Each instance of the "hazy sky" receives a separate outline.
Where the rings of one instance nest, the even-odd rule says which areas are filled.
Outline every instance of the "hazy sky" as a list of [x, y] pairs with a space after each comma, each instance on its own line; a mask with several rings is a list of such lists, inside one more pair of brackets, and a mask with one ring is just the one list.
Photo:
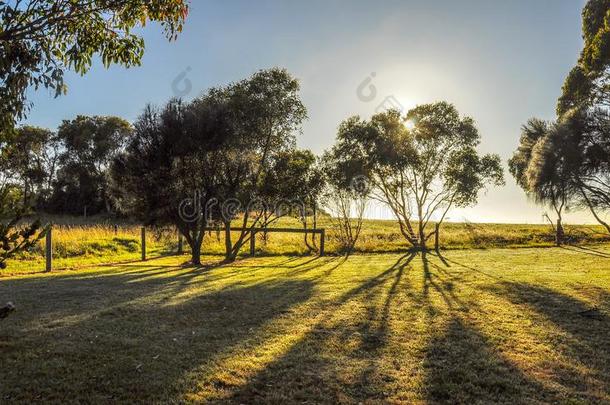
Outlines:
[[[245, 78], [256, 70], [276, 66], [285, 67], [301, 81], [303, 99], [310, 115], [298, 140], [299, 146], [319, 152], [332, 145], [339, 122], [355, 113], [368, 118], [384, 102], [397, 102], [407, 109], [417, 104], [445, 100], [454, 103], [460, 112], [475, 118], [482, 136], [481, 151], [499, 153], [505, 162], [517, 145], [521, 126], [531, 116], [553, 120], [555, 103], [566, 75], [575, 63], [582, 45], [580, 15], [585, 0], [523, 0], [299, 1], [193, 1], [184, 30], [176, 42], [168, 43], [157, 25], [149, 25], [143, 31], [146, 42], [146, 53], [141, 67], [129, 69], [115, 67], [105, 70], [99, 62], [85, 77], [67, 74], [68, 94], [55, 100], [44, 90], [31, 95], [34, 105], [28, 123], [54, 128], [63, 120], [79, 114], [118, 115], [132, 121], [139, 115], [146, 103], [160, 104], [176, 95], [189, 99], [208, 87]], [[452, 212], [451, 220], [514, 222], [540, 222], [543, 209], [529, 202], [507, 172], [507, 187], [489, 190], [476, 207]], [[585, 214], [568, 214], [568, 222], [589, 221]], [[388, 212], [380, 207], [371, 209], [371, 216], [386, 217]]]

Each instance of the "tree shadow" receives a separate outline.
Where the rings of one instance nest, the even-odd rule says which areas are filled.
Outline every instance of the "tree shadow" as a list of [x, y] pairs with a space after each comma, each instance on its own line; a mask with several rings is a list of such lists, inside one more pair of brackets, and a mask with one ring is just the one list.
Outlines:
[[548, 391], [533, 379], [529, 378], [520, 370], [499, 354], [476, 329], [470, 327], [458, 317], [453, 317], [448, 322], [445, 330], [429, 342], [423, 366], [425, 375], [425, 392], [428, 400], [433, 403], [467, 404], [474, 403], [514, 403], [515, 399], [521, 399], [524, 403], [534, 399], [547, 403], [556, 400], [554, 393]]
[[571, 251], [590, 255], [603, 258], [607, 258], [610, 259], [610, 253], [603, 251], [583, 246], [572, 245], [570, 246], [562, 246], [563, 249]]
[[[366, 400], [381, 401], [389, 395], [392, 389], [387, 386], [392, 382], [393, 376], [378, 369], [377, 364], [391, 335], [390, 323], [392, 315], [392, 303], [405, 288], [403, 274], [416, 255], [409, 253], [400, 257], [392, 266], [348, 291], [331, 303], [326, 311], [310, 330], [281, 357], [277, 359], [232, 392], [226, 400], [232, 403], [256, 403], [263, 402], [286, 403], [302, 402], [321, 403], [357, 402]], [[325, 352], [330, 347], [339, 347], [348, 357], [341, 356], [341, 360], [353, 364], [350, 375], [343, 375], [337, 368], [337, 359], [329, 358]], [[337, 312], [353, 305], [355, 300], [365, 303], [364, 314], [356, 318], [351, 316], [335, 319]], [[382, 299], [374, 299], [384, 295]]]
[[[461, 277], [451, 273], [429, 260], [430, 253], [422, 252], [421, 256], [423, 272], [423, 278], [422, 295], [428, 309], [429, 315], [433, 316], [436, 315], [437, 311], [431, 301], [430, 294], [431, 289], [441, 297], [449, 311], [456, 310], [465, 312], [469, 310], [468, 305], [459, 298], [455, 291], [456, 285], [463, 281]], [[440, 258], [440, 254], [433, 255]], [[435, 268], [436, 272], [432, 271], [431, 268]], [[444, 257], [442, 262], [445, 263]]]
[[203, 266], [195, 267], [189, 264], [177, 265], [167, 265], [151, 263], [141, 263], [136, 265], [122, 264], [110, 269], [97, 272], [85, 273], [74, 272], [55, 274], [50, 277], [44, 276], [30, 276], [23, 278], [3, 280], [0, 286], [0, 297], [9, 297], [17, 307], [16, 318], [21, 313], [36, 313], [38, 317], [37, 322], [59, 320], [68, 317], [93, 316], [101, 310], [125, 305], [132, 301], [148, 296], [154, 296], [170, 298], [187, 286], [184, 280], [199, 276], [204, 272], [220, 267], [218, 263], [210, 263]]
[[[604, 402], [610, 398], [610, 315], [610, 295], [607, 291], [598, 289], [594, 292], [596, 300], [595, 305], [590, 305], [576, 298], [543, 286], [512, 282], [504, 282], [489, 288], [492, 292], [508, 298], [514, 304], [530, 309], [536, 314], [535, 323], [543, 325], [550, 324], [548, 339], [552, 339], [554, 348], [570, 360], [570, 367], [564, 367], [553, 371], [555, 379], [573, 394], [585, 401], [596, 402]], [[552, 333], [555, 328], [559, 328], [560, 333]]]
[[[54, 400], [69, 398], [75, 401], [97, 402], [120, 401], [129, 402], [136, 398], [142, 402], [180, 400], [186, 389], [185, 384], [196, 384], [196, 381], [185, 381], [185, 374], [211, 362], [217, 354], [250, 338], [264, 325], [287, 313], [296, 305], [307, 301], [313, 296], [314, 284], [307, 280], [273, 280], [245, 286], [235, 285], [216, 291], [201, 291], [187, 299], [151, 305], [146, 298], [151, 294], [158, 293], [159, 281], [143, 281], [127, 295], [129, 288], [107, 299], [108, 305], [91, 316], [89, 307], [81, 308], [79, 312], [67, 311], [77, 302], [96, 301], [99, 308], [100, 297], [93, 295], [74, 298], [57, 314], [59, 322], [38, 327], [33, 334], [31, 325], [36, 323], [36, 319], [22, 319], [15, 317], [0, 330], [0, 362], [4, 365], [0, 369], [0, 399], [13, 401]], [[126, 277], [97, 279], [98, 289], [114, 288], [126, 282]], [[71, 286], [78, 290], [81, 283], [89, 284], [90, 280], [71, 280]], [[171, 281], [171, 277], [162, 279], [165, 284]], [[127, 305], [125, 299], [134, 300]], [[60, 393], [55, 393], [56, 386]]]

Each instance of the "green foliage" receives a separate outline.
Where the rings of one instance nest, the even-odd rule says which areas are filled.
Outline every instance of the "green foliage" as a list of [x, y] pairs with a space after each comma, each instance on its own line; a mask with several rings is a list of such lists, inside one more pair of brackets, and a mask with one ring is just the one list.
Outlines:
[[561, 116], [574, 108], [590, 108], [596, 105], [607, 105], [609, 99], [610, 79], [608, 75], [610, 64], [610, 0], [589, 0], [582, 11], [582, 24], [584, 44], [577, 66], [572, 69], [565, 81], [557, 106], [557, 114]]
[[581, 66], [576, 66], [571, 70], [566, 79], [562, 88], [562, 93], [558, 101], [556, 111], [558, 116], [560, 116], [587, 103], [590, 99], [595, 88], [594, 83], [584, 71]]
[[0, 167], [5, 177], [4, 181], [19, 188], [21, 196], [20, 204], [25, 208], [40, 208], [48, 197], [55, 174], [57, 165], [59, 144], [54, 133], [48, 129], [30, 126], [24, 126], [12, 131], [6, 131], [7, 139], [0, 149]]
[[563, 234], [562, 215], [569, 205], [574, 196], [574, 190], [572, 180], [575, 167], [570, 159], [566, 159], [566, 152], [570, 150], [566, 128], [556, 123], [549, 123], [536, 119], [532, 119], [522, 127], [522, 133], [519, 146], [509, 161], [510, 170], [520, 187], [532, 198], [538, 203], [551, 207], [555, 211], [557, 218], [556, 241], [559, 246], [563, 241]]
[[89, 216], [101, 212], [111, 213], [113, 209], [109, 186], [108, 172], [111, 163], [116, 156], [122, 152], [132, 133], [132, 127], [128, 122], [119, 117], [83, 116], [78, 116], [72, 120], [64, 120], [58, 129], [57, 136], [62, 151], [59, 157], [59, 165], [57, 177], [53, 187], [53, 193], [48, 204], [48, 211], [67, 214], [82, 214], [86, 209]]
[[[341, 152], [338, 164], [346, 169], [338, 172], [360, 172], [368, 177], [373, 190], [373, 197], [389, 206], [397, 218], [403, 235], [414, 247], [425, 248], [426, 241], [432, 234], [426, 232], [427, 224], [436, 216], [436, 222], [442, 222], [450, 207], [471, 205], [476, 202], [479, 191], [488, 184], [502, 185], [503, 179], [499, 157], [494, 155], [479, 156], [476, 150], [480, 137], [472, 119], [468, 117], [461, 117], [453, 105], [445, 102], [417, 106], [408, 112], [404, 120], [397, 111], [390, 111], [373, 116], [370, 121], [363, 121], [356, 117], [350, 118], [340, 126], [335, 149]], [[416, 218], [418, 229], [416, 233], [413, 222]], [[413, 124], [410, 129], [406, 122]]]
[[610, 232], [610, 227], [598, 213], [610, 211], [610, 116], [607, 109], [610, 104], [610, 0], [589, 0], [583, 10], [583, 31], [584, 45], [577, 66], [572, 69], [565, 81], [557, 106], [558, 119], [553, 124], [531, 119], [523, 129], [519, 147], [509, 162], [511, 172], [521, 187], [538, 202], [552, 206], [557, 214], [560, 223], [562, 209], [568, 206], [588, 208], [596, 219]]
[[5, 269], [7, 260], [12, 258], [19, 253], [26, 251], [34, 247], [39, 240], [45, 236], [48, 228], [41, 228], [40, 222], [36, 221], [29, 225], [18, 227], [19, 218], [18, 217], [6, 223], [0, 223], [0, 269]]
[[[226, 224], [238, 214], [243, 213], [243, 228], [260, 223], [262, 212], [251, 212], [247, 209], [253, 201], [270, 197], [263, 192], [287, 193], [299, 184], [285, 177], [290, 171], [294, 173], [312, 163], [311, 155], [294, 153], [294, 133], [307, 115], [298, 93], [299, 83], [284, 69], [271, 69], [255, 73], [249, 78], [224, 87], [212, 88], [188, 104], [172, 99], [161, 111], [148, 106], [136, 123], [134, 135], [129, 141], [125, 153], [117, 159], [113, 167], [114, 188], [119, 204], [125, 211], [138, 216], [147, 223], [160, 225], [175, 224], [184, 235], [193, 252], [193, 260], [197, 263], [203, 236], [202, 228], [211, 222]], [[232, 260], [245, 240], [245, 230], [233, 244], [227, 235], [227, 257]], [[180, 213], [186, 199], [191, 199], [188, 208], [192, 210], [192, 218], [186, 220]], [[221, 204], [231, 200], [240, 202], [236, 210], [221, 211]], [[269, 185], [273, 176], [284, 184], [273, 188]], [[302, 182], [311, 183], [311, 176], [307, 175]], [[272, 172], [273, 167], [284, 172]]]
[[511, 173], [516, 180], [518, 185], [522, 187], [525, 191], [529, 190], [529, 184], [525, 175], [528, 166], [532, 156], [533, 149], [540, 139], [544, 137], [548, 130], [548, 123], [542, 120], [535, 118], [531, 118], [526, 124], [522, 126], [519, 145], [509, 162], [509, 169]]
[[585, 6], [582, 13], [582, 25], [583, 29], [584, 47], [579, 62], [587, 72], [602, 72], [610, 63], [610, 1], [606, 0], [589, 0]]
[[[298, 201], [313, 207], [319, 196], [324, 185], [324, 179], [319, 168], [316, 164], [316, 157], [311, 151], [294, 149], [295, 150], [279, 151], [272, 156], [269, 168], [263, 173], [261, 183], [259, 187], [259, 193], [271, 208], [277, 202], [281, 200], [290, 201]], [[303, 212], [298, 214], [303, 216]]]
[[15, 119], [23, 119], [27, 110], [26, 91], [28, 87], [44, 87], [54, 90], [57, 96], [65, 92], [64, 71], [70, 69], [84, 75], [91, 66], [94, 55], [99, 55], [104, 65], [119, 64], [127, 67], [139, 64], [144, 53], [144, 42], [142, 37], [133, 31], [136, 27], [145, 25], [147, 21], [160, 22], [168, 38], [173, 39], [181, 29], [189, 8], [184, 0], [40, 0], [18, 1], [0, 2], [1, 27], [0, 32], [0, 97], [2, 101], [0, 108], [0, 128], [7, 128], [13, 125]]

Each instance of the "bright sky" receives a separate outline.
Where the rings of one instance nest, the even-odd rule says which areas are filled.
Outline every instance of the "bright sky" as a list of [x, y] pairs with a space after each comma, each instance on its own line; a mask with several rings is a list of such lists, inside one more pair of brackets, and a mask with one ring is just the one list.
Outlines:
[[[328, 1], [209, 1], [193, 0], [185, 29], [176, 42], [168, 43], [156, 25], [149, 25], [143, 31], [147, 47], [142, 67], [128, 69], [113, 67], [107, 70], [98, 63], [85, 77], [67, 74], [68, 94], [55, 100], [45, 89], [32, 95], [34, 107], [28, 120], [30, 124], [56, 128], [62, 119], [69, 119], [78, 114], [117, 115], [132, 121], [139, 115], [146, 103], [161, 104], [176, 95], [189, 99], [209, 87], [245, 78], [257, 70], [277, 66], [286, 68], [301, 81], [303, 99], [310, 115], [298, 140], [299, 146], [321, 152], [333, 143], [338, 123], [351, 115], [358, 114], [368, 118], [384, 102], [409, 108], [417, 104], [443, 100], [454, 103], [460, 112], [475, 118], [482, 136], [481, 151], [499, 153], [505, 162], [517, 145], [521, 126], [531, 116], [553, 120], [555, 103], [566, 75], [575, 63], [582, 45], [580, 15], [585, 0], [476, 0]], [[529, 202], [507, 171], [507, 187], [487, 191], [476, 207], [452, 212], [449, 218], [454, 221], [539, 223], [544, 209]], [[592, 222], [586, 213], [568, 214], [567, 222]], [[389, 212], [381, 207], [372, 207], [370, 216], [389, 218]]]

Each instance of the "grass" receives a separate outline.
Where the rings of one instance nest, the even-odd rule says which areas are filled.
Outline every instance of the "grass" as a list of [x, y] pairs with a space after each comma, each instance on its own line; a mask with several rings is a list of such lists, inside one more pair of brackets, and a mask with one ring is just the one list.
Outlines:
[[[141, 254], [140, 237], [140, 226], [129, 224], [120, 224], [117, 228], [109, 221], [98, 222], [94, 219], [87, 222], [81, 219], [59, 218], [49, 218], [54, 222], [53, 241], [54, 268], [64, 269], [101, 264], [139, 260]], [[447, 223], [443, 225], [440, 238], [442, 247], [447, 250], [480, 248], [549, 247], [554, 245], [555, 239], [552, 227], [545, 225]], [[395, 221], [366, 220], [359, 240], [354, 249], [359, 253], [377, 253], [404, 252], [409, 246], [401, 235]], [[260, 234], [257, 241], [257, 253], [265, 255], [302, 255], [309, 254], [302, 234], [275, 234], [269, 234], [266, 243]], [[600, 226], [567, 225], [566, 230], [566, 241], [572, 245], [610, 243], [610, 235]], [[177, 232], [169, 230], [161, 232], [149, 229], [147, 235], [147, 253], [149, 257], [161, 256], [177, 251]], [[44, 241], [41, 241], [35, 251], [9, 262], [9, 274], [39, 272], [44, 269]], [[224, 253], [224, 241], [222, 233], [210, 232], [204, 240], [203, 251], [208, 254], [220, 255]], [[332, 223], [326, 218], [321, 218], [319, 227], [327, 229], [326, 252], [333, 254], [339, 250]], [[275, 227], [301, 227], [300, 223], [293, 219], [284, 218]], [[242, 249], [242, 254], [248, 254], [248, 245]]]
[[184, 264], [188, 256], [164, 257], [146, 262], [94, 267], [72, 271], [4, 277], [0, 284], [1, 301], [13, 300], [19, 309], [0, 324], [0, 401], [5, 402], [147, 402], [314, 403], [610, 403], [610, 244], [591, 247], [467, 250], [446, 251], [442, 256], [406, 256], [394, 253], [370, 254], [326, 258], [273, 256], [242, 259], [231, 265], [216, 265], [218, 257], [208, 257], [209, 265], [197, 269]]
[[[133, 225], [123, 225], [116, 228], [109, 224], [90, 224], [88, 225], [54, 225], [53, 230], [53, 260], [55, 269], [70, 269], [107, 263], [123, 262], [141, 259], [141, 227]], [[9, 262], [8, 268], [4, 274], [18, 274], [42, 271], [45, 267], [45, 241], [43, 238], [34, 249]], [[148, 231], [146, 238], [147, 256], [152, 257], [165, 255], [176, 251], [177, 245], [177, 239], [173, 233]]]

